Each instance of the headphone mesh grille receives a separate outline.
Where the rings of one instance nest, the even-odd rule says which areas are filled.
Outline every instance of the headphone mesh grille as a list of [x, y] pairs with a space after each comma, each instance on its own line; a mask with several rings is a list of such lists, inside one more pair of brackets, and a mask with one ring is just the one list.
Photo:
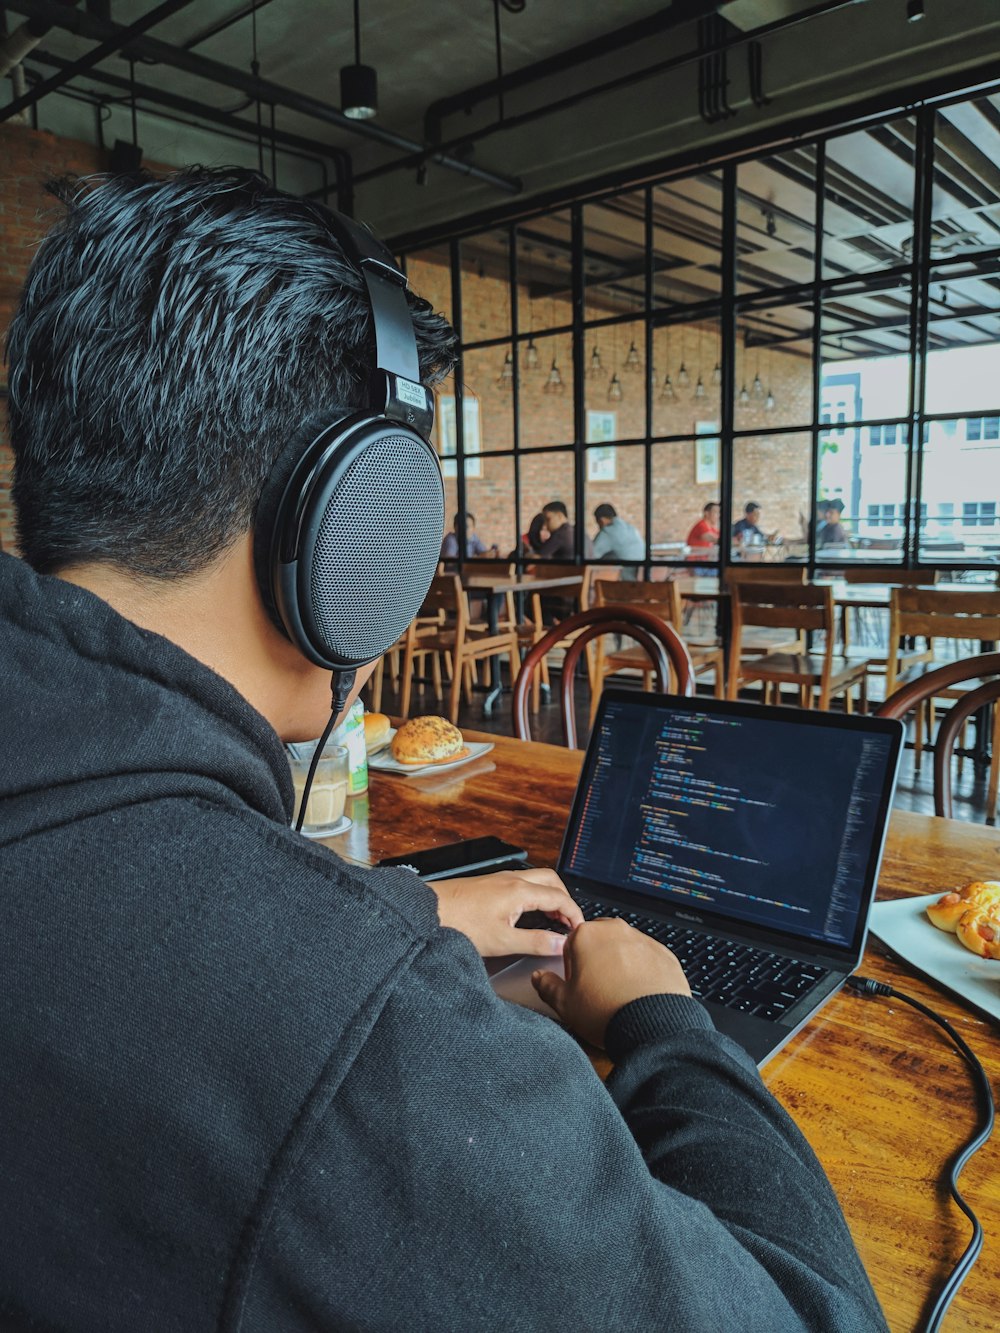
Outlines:
[[382, 655], [399, 637], [419, 610], [439, 561], [444, 525], [442, 485], [438, 465], [429, 448], [416, 438], [392, 432], [392, 428], [366, 448], [346, 472], [328, 504], [320, 526], [311, 572], [311, 595], [317, 627], [336, 657], [363, 662]]

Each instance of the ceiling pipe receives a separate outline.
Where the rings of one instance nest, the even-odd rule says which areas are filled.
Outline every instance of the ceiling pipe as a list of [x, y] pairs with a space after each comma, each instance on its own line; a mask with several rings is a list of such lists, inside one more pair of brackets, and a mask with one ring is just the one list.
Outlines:
[[34, 106], [48, 93], [56, 91], [73, 77], [86, 72], [109, 56], [115, 54], [137, 37], [191, 4], [193, 0], [165, 0], [161, 4], [128, 27], [122, 28], [118, 36], [104, 41], [71, 64], [69, 68], [36, 85], [0, 109], [0, 122], [9, 119]]
[[[507, 193], [519, 193], [522, 187], [519, 179], [493, 172], [388, 130], [374, 123], [353, 121], [337, 109], [309, 96], [148, 36], [142, 36], [129, 43], [130, 54], [175, 68], [223, 86], [233, 88], [257, 100], [285, 108], [327, 123], [351, 134], [406, 152], [414, 152], [462, 175], [473, 177]], [[64, 10], [57, 0], [4, 0], [8, 9], [98, 41], [116, 40], [124, 30], [122, 26], [102, 20], [91, 14], [76, 10]]]
[[[51, 29], [51, 25], [34, 19], [29, 19], [10, 34], [6, 34], [6, 28], [0, 15], [0, 31], [5, 34], [0, 39], [0, 79], [10, 73], [15, 101], [21, 101], [26, 93], [26, 84], [22, 63], [24, 58], [32, 52]], [[13, 112], [8, 118], [19, 124], [28, 123], [23, 108], [21, 112]], [[75, 5], [79, 0], [62, 0], [67, 5]]]
[[[491, 123], [476, 130], [466, 132], [452, 140], [439, 145], [438, 151], [446, 152], [458, 147], [464, 147], [503, 131], [514, 129], [559, 112], [571, 109], [595, 97], [624, 88], [697, 62], [711, 55], [718, 55], [744, 44], [854, 5], [868, 3], [872, 0], [823, 0], [807, 9], [774, 21], [752, 31], [735, 33], [721, 39], [709, 49], [695, 49], [614, 78], [603, 83], [585, 87], [554, 102]], [[393, 172], [421, 166], [434, 150], [427, 150], [390, 161], [358, 175], [355, 182], [359, 184]], [[489, 87], [496, 88], [494, 82], [470, 91], [476, 94]]]
[[[347, 151], [277, 128], [272, 132], [268, 127], [264, 132], [265, 139], [281, 146], [307, 154], [312, 158], [328, 158], [334, 165], [335, 181], [330, 193], [337, 192], [337, 209], [353, 217], [354, 196], [352, 159]], [[137, 99], [212, 123], [246, 136], [249, 142], [257, 142], [258, 127], [255, 121], [245, 120], [230, 112], [160, 89], [136, 82], [134, 88]], [[129, 80], [101, 71], [91, 71], [87, 77], [130, 96], [134, 85]], [[40, 49], [34, 52], [33, 60], [61, 69], [67, 68], [72, 62]]]
[[683, 24], [713, 13], [719, 8], [719, 0], [675, 0], [671, 6], [650, 16], [509, 73], [504, 76], [436, 100], [426, 108], [424, 123], [424, 137], [431, 145], [440, 143], [442, 135], [442, 122], [448, 115], [471, 110], [481, 102], [495, 99], [501, 95], [571, 69], [675, 28]]

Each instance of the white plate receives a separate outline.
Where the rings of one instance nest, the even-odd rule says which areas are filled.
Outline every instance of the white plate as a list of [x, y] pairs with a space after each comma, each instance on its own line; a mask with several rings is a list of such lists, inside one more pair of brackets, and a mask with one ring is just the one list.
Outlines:
[[312, 829], [304, 828], [300, 830], [303, 836], [312, 839], [323, 839], [339, 835], [347, 831], [352, 826], [353, 820], [345, 815], [333, 825], [324, 828]]
[[943, 891], [934, 894], [910, 897], [875, 904], [872, 910], [870, 928], [891, 950], [929, 978], [967, 1001], [996, 1020], [1000, 1020], [1000, 960], [983, 959], [966, 948], [955, 935], [936, 928], [926, 914], [926, 907], [942, 896]]
[[465, 745], [469, 753], [449, 762], [440, 762], [423, 765], [402, 764], [388, 751], [381, 751], [369, 757], [369, 768], [374, 770], [388, 772], [410, 777], [420, 774], [444, 772], [468, 762], [494, 749], [494, 742], [470, 742]]

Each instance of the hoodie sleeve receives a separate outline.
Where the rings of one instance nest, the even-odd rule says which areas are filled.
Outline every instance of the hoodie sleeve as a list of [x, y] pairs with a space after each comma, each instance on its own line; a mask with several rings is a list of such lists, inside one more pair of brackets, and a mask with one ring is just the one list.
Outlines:
[[576, 1042], [551, 1020], [497, 999], [486, 981], [481, 961], [463, 938], [443, 929], [427, 944], [397, 986], [315, 1131], [296, 1154], [245, 1294], [243, 1330], [288, 1329], [663, 1329], [835, 1333], [886, 1328], [823, 1170], [790, 1120], [765, 1089], [750, 1058], [714, 1030], [704, 1008], [684, 997], [660, 997], [625, 1007], [613, 1022], [608, 1045], [618, 1065], [606, 1089]]

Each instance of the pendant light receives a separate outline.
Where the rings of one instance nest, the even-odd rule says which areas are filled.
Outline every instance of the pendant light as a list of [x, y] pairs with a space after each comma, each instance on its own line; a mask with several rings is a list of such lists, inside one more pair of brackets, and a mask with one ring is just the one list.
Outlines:
[[531, 247], [527, 246], [525, 252], [528, 282], [527, 287], [527, 297], [526, 301], [528, 314], [529, 339], [524, 351], [523, 365], [526, 370], [536, 370], [541, 362], [538, 350], [533, 338], [533, 307], [531, 299], [531, 265], [530, 256], [532, 252]]
[[565, 393], [565, 386], [555, 357], [553, 357], [550, 370], [542, 390], [545, 395], [561, 395]]
[[639, 353], [633, 338], [626, 356], [623, 369], [631, 373], [638, 373], [641, 368], [641, 361]]
[[497, 387], [508, 392], [512, 387], [513, 382], [514, 364], [511, 351], [508, 349], [505, 356], [501, 371], [496, 381]]
[[764, 410], [768, 412], [773, 411], [776, 405], [776, 400], [770, 385], [771, 376], [770, 373], [770, 356], [768, 359], [768, 387], [766, 392], [766, 396], [764, 404]]
[[762, 400], [765, 396], [765, 389], [759, 373], [760, 359], [758, 349], [755, 366], [755, 375], [751, 387], [751, 397], [756, 400]]
[[525, 348], [524, 361], [525, 368], [529, 370], [533, 370], [537, 368], [540, 360], [538, 351], [533, 339], [533, 335], [529, 335], [529, 340]]
[[356, 120], [368, 120], [376, 116], [378, 108], [377, 93], [377, 74], [374, 68], [361, 63], [360, 22], [360, 0], [354, 0], [354, 29], [355, 63], [341, 68], [340, 75], [341, 111], [346, 117]]
[[750, 400], [750, 395], [745, 382], [745, 380], [738, 395], [738, 401], [741, 406], [745, 406], [749, 404]]
[[623, 394], [622, 386], [616, 370], [612, 376], [608, 387], [607, 396], [608, 402], [622, 402]]
[[700, 373], [699, 372], [697, 381], [695, 387], [693, 397], [697, 400], [703, 399], [708, 395]]
[[682, 359], [678, 372], [677, 379], [678, 385], [682, 388], [687, 388], [690, 383], [690, 376], [687, 370], [685, 363]]
[[598, 346], [595, 344], [592, 350], [587, 374], [592, 377], [597, 376], [602, 371], [602, 361], [600, 352]]
[[670, 374], [666, 373], [660, 392], [660, 401], [675, 402], [677, 397]]

